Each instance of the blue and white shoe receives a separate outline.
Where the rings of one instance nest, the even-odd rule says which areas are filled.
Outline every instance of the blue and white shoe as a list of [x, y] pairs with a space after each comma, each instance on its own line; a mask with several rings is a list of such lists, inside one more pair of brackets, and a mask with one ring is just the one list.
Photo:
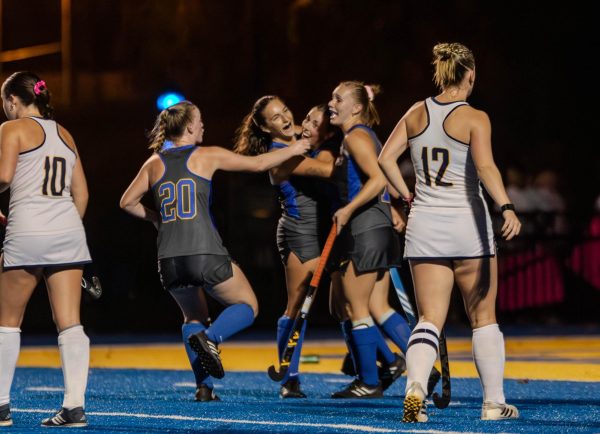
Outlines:
[[71, 409], [61, 408], [54, 416], [43, 420], [41, 425], [45, 427], [69, 427], [73, 428], [80, 427], [86, 427], [88, 423], [83, 407], [78, 407]]
[[1, 406], [0, 407], [0, 427], [10, 426], [13, 425], [13, 421], [11, 415], [10, 409], [10, 405], [9, 404], [5, 404]]

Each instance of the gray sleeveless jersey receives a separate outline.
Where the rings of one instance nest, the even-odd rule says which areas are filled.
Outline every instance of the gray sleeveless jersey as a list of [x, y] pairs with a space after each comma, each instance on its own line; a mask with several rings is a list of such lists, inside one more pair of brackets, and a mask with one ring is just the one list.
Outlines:
[[71, 194], [71, 181], [73, 170], [77, 157], [75, 153], [59, 136], [57, 123], [52, 120], [31, 117], [44, 129], [45, 138], [43, 143], [37, 147], [19, 154], [15, 173], [10, 188], [9, 220], [7, 228], [7, 238], [17, 235], [26, 234], [47, 235], [64, 233], [72, 231], [83, 230], [82, 222], [73, 202]]
[[412, 160], [417, 178], [416, 191], [414, 206], [458, 208], [470, 208], [474, 202], [480, 203], [483, 199], [481, 187], [472, 158], [469, 145], [453, 138], [447, 134], [444, 128], [444, 122], [447, 118], [456, 108], [468, 104], [462, 101], [449, 103], [440, 103], [432, 98], [426, 98], [425, 103], [428, 115], [428, 124], [424, 131], [418, 135], [409, 139]]
[[159, 231], [157, 242], [159, 259], [200, 254], [229, 255], [214, 225], [210, 211], [211, 197], [211, 180], [203, 178], [191, 172], [186, 165], [191, 154], [198, 148], [194, 144], [170, 149], [159, 154], [165, 168], [165, 172], [162, 178], [153, 185], [152, 189], [155, 203], [160, 212]]

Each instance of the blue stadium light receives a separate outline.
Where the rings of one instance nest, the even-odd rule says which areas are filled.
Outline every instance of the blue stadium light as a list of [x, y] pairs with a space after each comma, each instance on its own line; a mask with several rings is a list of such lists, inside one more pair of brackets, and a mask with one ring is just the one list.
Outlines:
[[167, 92], [160, 95], [156, 101], [157, 107], [161, 111], [167, 108], [184, 100], [184, 96], [178, 93], [174, 92]]

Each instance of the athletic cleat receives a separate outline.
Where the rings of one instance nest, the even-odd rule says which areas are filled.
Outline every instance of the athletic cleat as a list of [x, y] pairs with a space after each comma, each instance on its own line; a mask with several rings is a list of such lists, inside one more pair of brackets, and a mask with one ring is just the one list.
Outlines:
[[221, 401], [219, 397], [215, 394], [214, 389], [210, 388], [206, 384], [202, 384], [197, 387], [195, 394], [195, 401], [204, 402]]
[[404, 356], [399, 354], [395, 353], [395, 360], [390, 364], [386, 366], [379, 368], [379, 378], [381, 382], [383, 391], [387, 390], [392, 384], [396, 380], [406, 371], [406, 362]]
[[426, 407], [424, 400], [425, 400], [425, 394], [419, 383], [413, 382], [406, 393], [404, 401], [404, 412], [402, 422], [414, 423], [417, 422], [425, 422], [427, 421]]
[[434, 366], [431, 371], [430, 374], [428, 381], [427, 388], [427, 397], [430, 397], [433, 393], [437, 384], [441, 378], [441, 374], [439, 370]]
[[338, 399], [354, 399], [379, 398], [383, 397], [383, 391], [380, 382], [375, 386], [371, 386], [367, 385], [360, 380], [358, 378], [352, 382], [345, 388], [332, 394], [331, 398]]
[[208, 339], [204, 331], [199, 331], [201, 332], [189, 336], [188, 341], [191, 347], [199, 356], [201, 364], [210, 376], [219, 379], [223, 378], [225, 374], [219, 354], [219, 352], [217, 344]]
[[305, 393], [303, 393], [300, 387], [300, 383], [297, 378], [288, 379], [280, 388], [280, 395], [279, 393], [280, 398], [305, 398], [307, 397]]
[[11, 426], [13, 423], [12, 416], [11, 418], [10, 406], [9, 404], [5, 404], [0, 406], [0, 427]]
[[55, 416], [43, 420], [41, 425], [47, 427], [86, 427], [88, 423], [83, 407], [78, 407], [71, 409], [67, 409], [63, 407], [57, 412]]
[[501, 404], [490, 401], [485, 401], [482, 406], [481, 419], [484, 420], [498, 420], [515, 419], [519, 418], [519, 411], [515, 406], [507, 404]]
[[346, 353], [345, 357], [344, 357], [342, 365], [341, 370], [342, 373], [349, 376], [354, 377], [357, 375], [353, 360], [350, 353]]

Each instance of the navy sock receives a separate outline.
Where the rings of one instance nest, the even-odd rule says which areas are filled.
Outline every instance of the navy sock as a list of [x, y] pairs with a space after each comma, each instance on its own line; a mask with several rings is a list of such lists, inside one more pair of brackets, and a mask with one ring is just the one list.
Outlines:
[[287, 343], [291, 329], [293, 325], [293, 320], [287, 316], [283, 315], [285, 316], [280, 317], [277, 323], [277, 335], [278, 355], [280, 362]]
[[346, 320], [340, 323], [343, 336], [347, 346], [350, 355], [355, 368], [355, 372], [358, 372], [357, 361], [355, 353], [355, 349], [352, 334], [352, 320]]
[[[308, 322], [304, 322], [301, 330], [299, 340], [297, 341], [297, 345], [291, 360], [288, 372], [286, 377], [291, 378], [289, 377], [294, 377], [298, 380], [298, 375], [299, 365], [302, 348], [303, 341], [306, 329], [307, 323]], [[288, 379], [284, 379], [283, 383]]]
[[378, 375], [376, 361], [376, 356], [378, 339], [377, 335], [378, 333], [375, 326], [358, 329], [353, 329], [352, 332], [355, 350], [355, 355], [358, 361], [358, 366], [359, 378], [366, 384], [370, 386], [378, 385]]
[[377, 337], [377, 353], [382, 356], [384, 362], [390, 364], [395, 361], [395, 356], [387, 344], [383, 335], [380, 330], [378, 326], [374, 327]]
[[411, 330], [405, 319], [401, 315], [396, 312], [394, 312], [386, 321], [381, 324], [381, 326], [390, 339], [401, 349], [404, 354], [406, 354], [408, 341], [411, 334]]
[[213, 383], [211, 377], [206, 372], [202, 366], [199, 358], [196, 352], [193, 351], [188, 342], [189, 335], [195, 334], [206, 329], [204, 325], [199, 323], [184, 323], [182, 326], [182, 335], [184, 346], [194, 374], [197, 385], [204, 384], [213, 389]]
[[207, 337], [212, 341], [220, 344], [236, 333], [250, 326], [254, 321], [254, 314], [252, 308], [247, 304], [242, 303], [232, 305], [226, 308], [206, 331]]

